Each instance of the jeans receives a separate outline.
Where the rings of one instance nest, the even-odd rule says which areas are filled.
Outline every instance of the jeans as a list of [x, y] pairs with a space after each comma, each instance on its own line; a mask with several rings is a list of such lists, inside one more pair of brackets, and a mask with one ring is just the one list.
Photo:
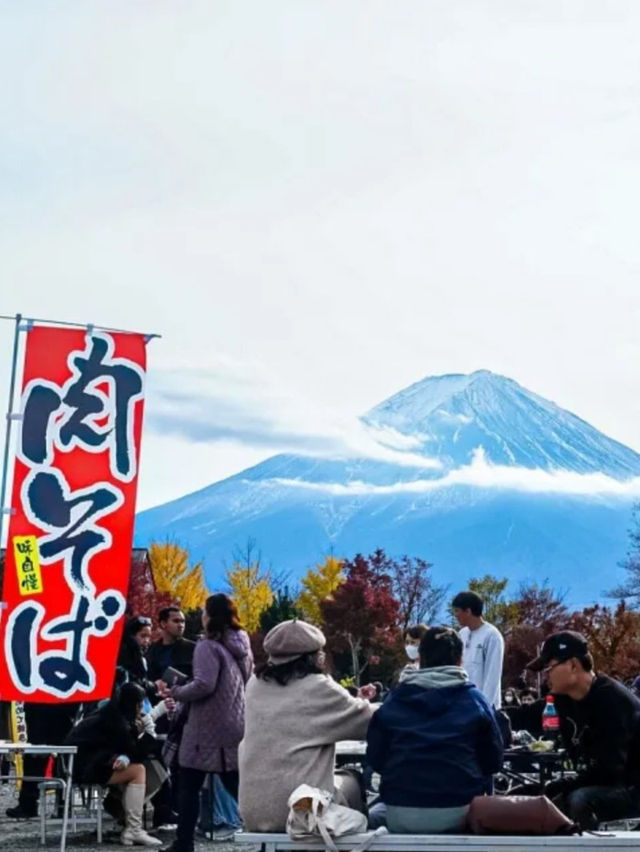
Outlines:
[[[192, 852], [194, 845], [194, 834], [199, 814], [199, 793], [207, 775], [206, 771], [189, 768], [180, 767], [179, 774], [179, 802], [177, 838], [177, 848], [182, 852]], [[239, 775], [238, 771], [219, 772], [220, 779], [228, 792], [237, 800], [239, 784]]]

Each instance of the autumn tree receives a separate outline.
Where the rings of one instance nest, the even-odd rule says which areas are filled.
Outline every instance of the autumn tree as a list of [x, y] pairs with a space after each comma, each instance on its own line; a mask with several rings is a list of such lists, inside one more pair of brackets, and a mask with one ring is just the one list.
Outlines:
[[323, 626], [331, 650], [347, 652], [349, 660], [349, 672], [359, 686], [362, 674], [374, 657], [378, 658], [385, 652], [393, 651], [399, 645], [399, 604], [393, 595], [392, 580], [390, 575], [381, 572], [370, 559], [359, 554], [352, 560], [345, 561], [343, 568], [346, 576], [345, 581], [327, 598], [320, 603]]
[[157, 591], [162, 592], [169, 592], [185, 611], [199, 608], [203, 605], [208, 595], [204, 580], [203, 564], [199, 562], [194, 565], [189, 565], [189, 554], [187, 550], [176, 543], [167, 540], [163, 543], [152, 542], [149, 548], [149, 556]]
[[296, 602], [307, 621], [317, 625], [321, 624], [322, 616], [320, 606], [321, 602], [328, 598], [340, 585], [344, 581], [343, 562], [331, 555], [322, 564], [318, 564], [315, 568], [309, 569], [300, 582], [301, 586], [301, 591]]
[[517, 686], [526, 664], [538, 655], [541, 646], [547, 636], [556, 631], [565, 628], [568, 622], [569, 614], [564, 603], [564, 593], [560, 593], [551, 588], [546, 580], [542, 584], [521, 584], [515, 597], [510, 602], [515, 608], [516, 616], [515, 623], [510, 626], [505, 637], [505, 648], [503, 678], [504, 685]]
[[155, 585], [150, 565], [146, 562], [146, 554], [137, 558], [134, 553], [131, 565], [129, 583], [126, 602], [126, 615], [130, 617], [136, 615], [141, 615], [151, 618], [155, 627], [157, 627], [157, 614], [161, 609], [172, 605], [176, 605], [177, 601], [171, 593], [166, 591], [159, 591]]
[[256, 548], [254, 540], [249, 539], [244, 549], [234, 551], [234, 561], [232, 567], [226, 571], [225, 577], [229, 588], [230, 594], [236, 604], [242, 625], [250, 633], [254, 633], [260, 625], [260, 616], [271, 604], [274, 598], [271, 581], [270, 571], [263, 568], [261, 560], [261, 554]]
[[569, 626], [584, 635], [589, 644], [589, 648], [594, 658], [596, 670], [625, 681], [636, 676], [640, 670], [640, 613], [628, 608], [624, 602], [620, 602], [614, 609], [597, 605], [586, 608], [581, 612], [572, 614]]
[[370, 558], [372, 566], [378, 573], [390, 575], [393, 595], [399, 604], [399, 627], [403, 631], [411, 624], [423, 622], [430, 624], [437, 618], [441, 610], [448, 590], [447, 586], [439, 586], [434, 583], [430, 571], [432, 564], [419, 557], [402, 556], [398, 559], [390, 557], [381, 549], [377, 549]]

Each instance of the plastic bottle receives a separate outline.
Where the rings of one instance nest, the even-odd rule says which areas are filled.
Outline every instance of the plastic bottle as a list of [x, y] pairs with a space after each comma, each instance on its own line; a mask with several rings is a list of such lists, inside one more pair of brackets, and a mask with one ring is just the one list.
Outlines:
[[545, 739], [552, 739], [556, 744], [560, 733], [560, 719], [556, 710], [553, 695], [546, 695], [546, 703], [542, 715], [542, 723], [543, 735]]

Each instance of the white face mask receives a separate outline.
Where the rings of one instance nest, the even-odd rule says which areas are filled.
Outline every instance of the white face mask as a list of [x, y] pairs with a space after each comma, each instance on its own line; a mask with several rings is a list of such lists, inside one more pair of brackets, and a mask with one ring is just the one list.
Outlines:
[[413, 661], [417, 660], [419, 656], [419, 650], [418, 646], [412, 645], [406, 645], [405, 648], [406, 654], [409, 659]]

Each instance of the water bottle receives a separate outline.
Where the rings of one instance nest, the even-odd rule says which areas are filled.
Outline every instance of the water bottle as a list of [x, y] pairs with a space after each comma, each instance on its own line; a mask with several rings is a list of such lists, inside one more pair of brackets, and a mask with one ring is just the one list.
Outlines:
[[542, 726], [544, 738], [552, 740], [556, 745], [559, 738], [560, 730], [560, 720], [555, 705], [553, 695], [546, 695], [546, 701], [542, 716]]

